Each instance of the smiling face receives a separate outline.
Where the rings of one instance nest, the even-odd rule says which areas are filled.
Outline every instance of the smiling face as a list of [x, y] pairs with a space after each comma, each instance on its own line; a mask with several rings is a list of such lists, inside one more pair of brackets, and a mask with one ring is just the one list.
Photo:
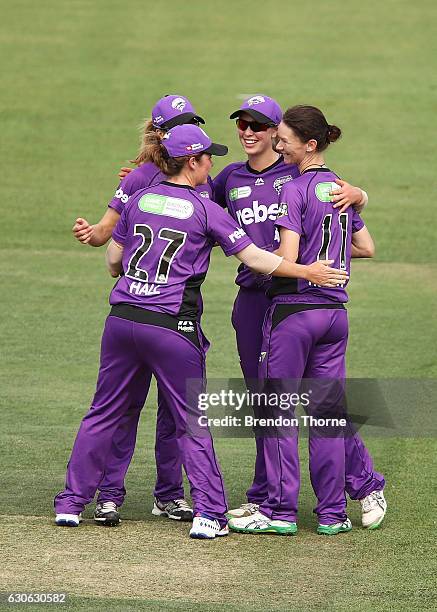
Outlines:
[[275, 149], [278, 153], [282, 154], [286, 163], [289, 164], [300, 164], [308, 154], [314, 150], [314, 142], [317, 147], [317, 143], [314, 139], [304, 143], [297, 135], [292, 128], [288, 127], [285, 123], [281, 122], [278, 127], [277, 131]]
[[[275, 127], [269, 127], [266, 131], [253, 132], [249, 126], [243, 131], [237, 126], [238, 137], [245, 152], [248, 156], [255, 155], [259, 155], [267, 151], [271, 150], [271, 139], [276, 134], [277, 128]], [[243, 112], [239, 116], [239, 118], [249, 122], [253, 122], [255, 121], [253, 117], [247, 113]]]

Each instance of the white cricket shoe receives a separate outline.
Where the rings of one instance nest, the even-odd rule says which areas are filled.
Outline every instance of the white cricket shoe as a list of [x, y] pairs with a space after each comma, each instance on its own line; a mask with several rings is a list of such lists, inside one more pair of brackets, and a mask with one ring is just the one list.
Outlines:
[[239, 507], [228, 511], [225, 515], [229, 518], [241, 518], [250, 516], [256, 513], [259, 509], [259, 505], [254, 503], [244, 503]]
[[374, 491], [364, 498], [360, 500], [362, 511], [362, 524], [364, 528], [371, 529], [377, 529], [381, 524], [385, 516], [387, 509], [387, 503], [384, 497], [383, 489], [379, 491]]
[[229, 534], [229, 529], [227, 525], [221, 528], [219, 521], [215, 519], [212, 519], [206, 515], [198, 513], [194, 517], [192, 527], [189, 533], [189, 537], [197, 539], [213, 539], [216, 537], [225, 536]]
[[297, 524], [294, 522], [279, 520], [273, 520], [258, 511], [253, 514], [245, 517], [235, 518], [230, 519], [229, 526], [231, 530], [240, 533], [260, 534], [264, 533], [282, 535], [297, 535]]
[[61, 526], [73, 527], [77, 527], [82, 520], [81, 514], [77, 515], [76, 514], [58, 513], [56, 516], [55, 521], [56, 525]]

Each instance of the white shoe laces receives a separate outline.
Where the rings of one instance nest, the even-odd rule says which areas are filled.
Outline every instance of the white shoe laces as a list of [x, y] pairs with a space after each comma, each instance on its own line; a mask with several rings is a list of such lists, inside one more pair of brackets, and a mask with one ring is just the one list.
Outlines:
[[360, 499], [362, 506], [363, 512], [369, 512], [377, 507], [381, 507], [382, 499], [379, 491], [375, 491], [370, 494], [361, 500]]
[[182, 499], [178, 499], [174, 500], [174, 504], [180, 509], [182, 510], [191, 511], [192, 510], [188, 503], [187, 503], [185, 499], [181, 498]]
[[259, 507], [259, 505], [254, 503], [245, 503], [240, 506], [242, 509], [250, 511], [252, 514], [258, 511]]
[[115, 503], [111, 501], [107, 501], [100, 504], [102, 510], [106, 512], [114, 511], [115, 512], [117, 511], [117, 507]]

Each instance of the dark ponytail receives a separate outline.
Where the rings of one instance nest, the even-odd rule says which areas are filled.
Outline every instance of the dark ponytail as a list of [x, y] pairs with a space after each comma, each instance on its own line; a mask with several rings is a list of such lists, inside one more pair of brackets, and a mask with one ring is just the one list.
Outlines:
[[288, 109], [284, 114], [282, 119], [283, 123], [293, 130], [302, 142], [307, 142], [312, 139], [317, 140], [317, 151], [322, 151], [326, 149], [330, 143], [339, 139], [341, 135], [341, 129], [334, 125], [329, 125], [323, 113], [316, 107], [305, 105], [299, 105]]

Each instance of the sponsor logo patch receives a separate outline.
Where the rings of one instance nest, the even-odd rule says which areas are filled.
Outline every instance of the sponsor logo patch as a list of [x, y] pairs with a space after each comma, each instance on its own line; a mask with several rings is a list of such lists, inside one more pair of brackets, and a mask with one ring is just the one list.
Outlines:
[[121, 200], [121, 202], [126, 203], [128, 202], [129, 196], [122, 191], [121, 189], [117, 189], [117, 190], [115, 193], [115, 197]]
[[188, 219], [193, 215], [194, 209], [193, 205], [190, 201], [182, 199], [151, 193], [142, 196], [138, 203], [139, 209], [145, 212], [181, 219]]
[[205, 147], [200, 143], [195, 143], [191, 145], [188, 145], [186, 148], [187, 151], [195, 151], [203, 149]]
[[228, 237], [233, 244], [239, 239], [246, 235], [246, 234], [242, 228], [240, 228], [236, 230], [231, 234]]
[[288, 214], [288, 205], [285, 203], [281, 203], [279, 206], [278, 215], [277, 213], [277, 218], [278, 218], [289, 215]]
[[195, 330], [194, 322], [193, 321], [179, 320], [178, 323], [178, 331], [189, 332], [194, 332]]
[[251, 195], [251, 187], [249, 186], [242, 186], [244, 187], [239, 187], [231, 189], [229, 192], [229, 198], [232, 202], [233, 201], [243, 198], [248, 197]]
[[262, 178], [258, 178], [257, 180], [256, 178], [255, 184], [256, 186], [263, 185], [264, 185], [264, 180]]
[[236, 211], [237, 219], [241, 225], [250, 225], [253, 223], [262, 223], [268, 219], [272, 221], [276, 220], [278, 213], [278, 204], [274, 203], [268, 206], [260, 203], [256, 200], [252, 202], [252, 207], [246, 207]]
[[320, 182], [315, 187], [315, 194], [318, 199], [323, 202], [331, 202], [331, 197], [329, 194], [330, 191], [339, 187], [335, 182]]

